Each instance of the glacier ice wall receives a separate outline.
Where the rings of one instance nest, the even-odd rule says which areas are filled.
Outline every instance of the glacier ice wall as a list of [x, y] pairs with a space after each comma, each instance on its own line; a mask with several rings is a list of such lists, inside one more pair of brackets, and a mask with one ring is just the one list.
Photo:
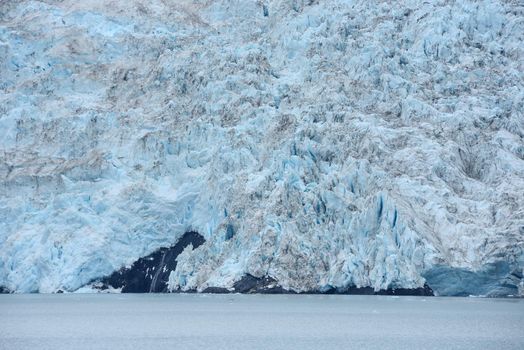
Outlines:
[[[301, 0], [241, 1], [101, 1], [5, 1], [0, 3], [0, 286], [19, 292], [74, 290], [160, 248], [174, 244], [186, 231], [198, 231], [207, 242], [195, 250], [188, 248], [179, 256], [176, 270], [170, 273], [170, 289], [203, 291], [207, 287], [230, 287], [245, 274], [275, 278], [285, 288], [300, 291], [345, 287], [416, 288], [431, 280], [437, 293], [449, 294], [449, 285], [469, 281], [456, 274], [489, 275], [490, 286], [507, 285], [524, 294], [524, 95], [524, 7], [519, 1], [311, 1]], [[507, 269], [489, 269], [500, 263]]]

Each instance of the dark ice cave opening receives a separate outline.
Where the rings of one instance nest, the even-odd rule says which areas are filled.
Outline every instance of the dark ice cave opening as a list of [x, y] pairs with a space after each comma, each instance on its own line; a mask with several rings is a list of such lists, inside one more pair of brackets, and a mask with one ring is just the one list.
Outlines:
[[161, 248], [149, 255], [138, 259], [130, 268], [124, 267], [108, 276], [101, 279], [95, 286], [100, 289], [115, 288], [121, 288], [122, 293], [152, 293], [167, 292], [169, 275], [176, 267], [177, 263], [176, 258], [191, 243], [194, 250], [205, 242], [203, 236], [196, 232], [191, 231], [185, 233], [174, 246]]

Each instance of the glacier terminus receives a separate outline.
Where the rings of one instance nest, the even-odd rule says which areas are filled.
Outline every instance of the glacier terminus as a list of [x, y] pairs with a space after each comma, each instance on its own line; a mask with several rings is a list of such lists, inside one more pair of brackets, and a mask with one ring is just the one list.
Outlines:
[[343, 293], [353, 290], [431, 290], [434, 295], [524, 296], [524, 3], [515, 0], [467, 1], [261, 0], [127, 1], [20, 0], [0, 2], [0, 287], [5, 292], [93, 291], [106, 282], [119, 292], [131, 267], [144, 266], [143, 279], [155, 280], [153, 291], [250, 291]]

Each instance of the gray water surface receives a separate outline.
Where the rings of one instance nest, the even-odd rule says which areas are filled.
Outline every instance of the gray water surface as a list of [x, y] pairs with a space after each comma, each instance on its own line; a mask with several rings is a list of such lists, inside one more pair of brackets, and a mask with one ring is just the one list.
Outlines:
[[524, 349], [524, 299], [500, 299], [366, 296], [282, 295], [124, 294], [56, 294], [52, 295], [0, 295], [0, 349], [265, 349], [511, 349]]

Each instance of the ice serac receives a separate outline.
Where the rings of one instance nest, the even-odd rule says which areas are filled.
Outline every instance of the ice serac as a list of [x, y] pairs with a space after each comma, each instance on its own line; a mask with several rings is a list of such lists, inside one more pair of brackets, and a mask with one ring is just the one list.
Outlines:
[[176, 259], [176, 269], [168, 274], [169, 291], [231, 290], [246, 276], [275, 282], [283, 290], [298, 292], [370, 288], [374, 291], [430, 287], [438, 295], [486, 294], [491, 295], [524, 294], [524, 20], [524, 6], [517, 1], [410, 1], [387, 2], [355, 0], [307, 1], [134, 1], [48, 1], [0, 1], [0, 287], [13, 292], [40, 292], [73, 291], [178, 241], [187, 231], [199, 232], [205, 241], [197, 250], [187, 246]]

